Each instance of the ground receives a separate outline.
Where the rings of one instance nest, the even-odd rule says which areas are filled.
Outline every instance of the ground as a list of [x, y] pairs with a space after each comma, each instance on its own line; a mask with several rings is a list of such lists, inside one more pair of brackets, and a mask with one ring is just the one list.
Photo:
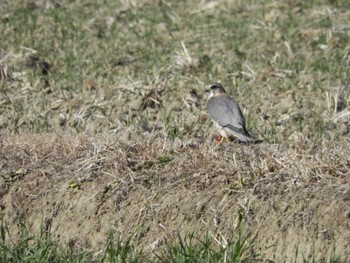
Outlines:
[[257, 235], [253, 247], [262, 254], [264, 258], [278, 262], [294, 257], [297, 246], [304, 257], [332, 252], [333, 248], [344, 256], [349, 254], [350, 211], [348, 205], [350, 199], [349, 182], [349, 155], [345, 154], [349, 148], [349, 142], [340, 143], [330, 142], [319, 145], [305, 142], [291, 146], [270, 144], [244, 145], [233, 142], [218, 146], [208, 142], [172, 140], [147, 134], [135, 138], [127, 132], [120, 132], [122, 136], [108, 135], [89, 136], [83, 135], [73, 136], [45, 134], [12, 136], [3, 139], [1, 155], [3, 169], [9, 171], [1, 180], [1, 217], [16, 229], [19, 217], [25, 215], [26, 219], [33, 224], [33, 229], [39, 229], [42, 223], [64, 243], [73, 244], [79, 248], [90, 249], [103, 246], [109, 232], [117, 233], [124, 237], [130, 237], [145, 250], [150, 252], [159, 249], [179, 231], [183, 234], [193, 231], [203, 233], [209, 229], [213, 235], [227, 237], [237, 225], [240, 217], [244, 217], [246, 226]]
[[[326, 257], [331, 254], [340, 255], [345, 262], [350, 258], [350, 189], [349, 184], [350, 160], [349, 31], [348, 27], [349, 5], [346, 1], [264, 1], [194, 1], [189, 2], [168, 1], [26, 1], [1, 2], [0, 14], [2, 34], [8, 36], [0, 42], [0, 218], [7, 224], [14, 237], [18, 234], [20, 221], [25, 219], [34, 233], [43, 227], [61, 243], [80, 249], [88, 249], [98, 253], [110, 232], [130, 239], [150, 255], [161, 250], [180, 233], [209, 233], [221, 244], [242, 224], [252, 243], [250, 249], [260, 254], [260, 260], [278, 262]], [[214, 139], [216, 131], [206, 113], [205, 85], [219, 81], [238, 102], [246, 118], [247, 128], [261, 143], [246, 145], [233, 140], [217, 144]]]

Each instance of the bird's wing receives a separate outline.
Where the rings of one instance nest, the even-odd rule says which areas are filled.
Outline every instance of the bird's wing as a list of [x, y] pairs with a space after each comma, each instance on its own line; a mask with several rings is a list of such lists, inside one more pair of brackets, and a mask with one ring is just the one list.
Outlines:
[[236, 129], [242, 129], [245, 125], [244, 118], [240, 109], [238, 105], [231, 97], [227, 96], [214, 96], [209, 99], [207, 103], [207, 111], [210, 117], [221, 126], [225, 127], [228, 126], [233, 127]]
[[208, 101], [207, 106], [207, 110], [210, 117], [217, 123], [221, 126], [228, 132], [236, 136], [240, 141], [247, 142], [251, 142], [254, 140], [250, 136], [245, 127], [245, 121], [242, 113], [237, 103], [231, 98], [227, 96], [217, 96], [215, 97], [211, 97]]

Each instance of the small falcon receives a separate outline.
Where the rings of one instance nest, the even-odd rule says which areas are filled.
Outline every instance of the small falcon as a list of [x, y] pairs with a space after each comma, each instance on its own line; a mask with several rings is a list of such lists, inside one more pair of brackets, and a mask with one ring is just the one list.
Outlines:
[[218, 140], [220, 143], [223, 139], [228, 137], [227, 133], [231, 134], [238, 138], [241, 142], [250, 143], [254, 142], [245, 127], [245, 120], [241, 111], [236, 101], [232, 97], [228, 96], [222, 85], [218, 83], [214, 83], [209, 86], [209, 95], [207, 103], [207, 111], [210, 117], [211, 117], [221, 136]]

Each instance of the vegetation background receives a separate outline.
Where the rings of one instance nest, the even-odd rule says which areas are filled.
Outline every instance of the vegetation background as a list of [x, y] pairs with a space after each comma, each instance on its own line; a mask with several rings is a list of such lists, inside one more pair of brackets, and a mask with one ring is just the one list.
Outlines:
[[[75, 0], [2, 0], [0, 6], [0, 200], [1, 235], [0, 258], [3, 262], [43, 262], [55, 258], [58, 262], [79, 261], [142, 262], [147, 261], [176, 262], [348, 262], [350, 253], [350, 143], [349, 139], [350, 125], [350, 2], [346, 0], [283, 1], [197, 0], [193, 1], [131, 0]], [[248, 130], [264, 142], [253, 145], [245, 145], [232, 141], [218, 145], [212, 140], [216, 132], [205, 112], [206, 98], [204, 86], [212, 82], [221, 82], [240, 104], [246, 118]]]

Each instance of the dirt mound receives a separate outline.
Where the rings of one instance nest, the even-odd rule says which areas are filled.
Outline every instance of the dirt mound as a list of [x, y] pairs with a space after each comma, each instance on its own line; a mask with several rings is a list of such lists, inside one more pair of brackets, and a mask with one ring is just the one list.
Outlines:
[[18, 219], [24, 216], [35, 232], [42, 224], [62, 242], [81, 248], [98, 249], [106, 240], [107, 234], [111, 231], [123, 237], [129, 237], [146, 251], [154, 251], [159, 249], [178, 232], [185, 233], [192, 231], [204, 232], [208, 230], [215, 235], [227, 236], [241, 218], [245, 218], [245, 228], [257, 233], [254, 248], [263, 258], [279, 262], [295, 257], [296, 248], [302, 256], [329, 254], [334, 246], [337, 254], [350, 255], [350, 196], [349, 173], [350, 169], [349, 140], [341, 143], [325, 142], [318, 144], [303, 141], [293, 146], [264, 144], [247, 145], [231, 142], [215, 146], [208, 140], [203, 142], [195, 139], [191, 141], [170, 140], [151, 133], [135, 135], [125, 130], [117, 134], [67, 136], [51, 134], [4, 136], [0, 144], [0, 217], [8, 223], [12, 234], [16, 235]]

